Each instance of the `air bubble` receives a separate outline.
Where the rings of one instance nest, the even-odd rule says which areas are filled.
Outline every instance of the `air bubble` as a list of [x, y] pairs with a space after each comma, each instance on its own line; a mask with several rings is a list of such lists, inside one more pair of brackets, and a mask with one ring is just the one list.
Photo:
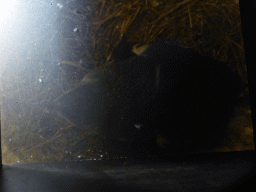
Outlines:
[[59, 3], [57, 3], [57, 5], [60, 9], [64, 6]]

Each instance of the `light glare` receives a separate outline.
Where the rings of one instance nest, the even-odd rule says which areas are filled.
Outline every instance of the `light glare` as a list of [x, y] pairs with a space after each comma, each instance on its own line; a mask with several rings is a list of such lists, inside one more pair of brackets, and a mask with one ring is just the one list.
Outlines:
[[11, 19], [15, 11], [14, 10], [15, 0], [0, 0], [0, 25], [1, 25], [10, 19]]

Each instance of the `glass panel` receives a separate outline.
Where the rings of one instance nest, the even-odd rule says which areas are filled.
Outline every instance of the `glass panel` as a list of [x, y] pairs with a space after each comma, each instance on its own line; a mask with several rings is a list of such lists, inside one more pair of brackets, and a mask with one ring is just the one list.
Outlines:
[[[62, 161], [102, 160], [116, 158], [152, 157], [166, 155], [180, 156], [189, 153], [220, 151], [254, 150], [251, 113], [248, 97], [248, 85], [241, 36], [239, 8], [237, 4], [223, 5], [219, 2], [200, 4], [187, 3], [181, 1], [165, 3], [158, 1], [146, 1], [141, 4], [126, 2], [121, 3], [112, 1], [83, 1], [65, 0], [13, 1], [9, 4], [3, 5], [8, 12], [0, 16], [1, 26], [1, 71], [1, 122], [2, 156], [3, 164]], [[203, 50], [210, 44], [218, 48], [210, 54], [224, 61], [227, 56], [234, 57], [235, 62], [228, 65], [209, 59], [209, 51], [205, 53], [206, 57], [182, 47], [196, 47], [193, 43], [196, 38]], [[205, 15], [205, 11], [221, 7], [223, 11], [205, 20], [201, 17], [195, 5], [199, 6], [201, 15]], [[240, 28], [234, 30], [235, 34], [229, 37], [232, 43], [222, 44], [217, 44], [227, 38], [220, 38], [220, 32], [228, 32], [235, 26]], [[234, 19], [233, 23], [225, 23], [228, 19], [220, 18], [229, 13]], [[183, 26], [190, 31], [189, 38], [185, 38]], [[209, 41], [208, 31], [212, 31], [211, 36], [221, 39]], [[182, 38], [181, 45], [170, 39], [178, 40]], [[157, 42], [148, 46], [157, 39], [165, 39]], [[233, 48], [225, 48], [229, 44], [233, 44]], [[170, 12], [174, 6], [177, 12]], [[212, 28], [210, 22], [217, 26]], [[233, 49], [237, 54], [232, 55]]]

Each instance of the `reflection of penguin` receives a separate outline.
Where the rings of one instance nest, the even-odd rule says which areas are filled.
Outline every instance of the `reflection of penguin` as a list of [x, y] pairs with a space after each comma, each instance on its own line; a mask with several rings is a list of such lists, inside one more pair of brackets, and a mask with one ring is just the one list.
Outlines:
[[[131, 115], [131, 119], [133, 127], [139, 129], [137, 136], [131, 139], [131, 147], [132, 155], [136, 157], [150, 155], [155, 155], [159, 153], [178, 153], [182, 150], [194, 151], [204, 149], [211, 149], [221, 144], [226, 132], [228, 123], [234, 112], [234, 107], [239, 103], [238, 98], [240, 91], [240, 81], [238, 75], [235, 75], [227, 65], [216, 60], [202, 55], [202, 54], [191, 49], [184, 48], [173, 41], [157, 41], [149, 46], [139, 57], [131, 53], [132, 58], [125, 58], [123, 65], [129, 69], [123, 79], [133, 76], [127, 73], [141, 71], [136, 68], [147, 68], [149, 72], [155, 75], [156, 91], [151, 93], [152, 96], [146, 99], [146, 102], [138, 102], [138, 108]], [[114, 52], [114, 57], [121, 61], [121, 53], [126, 52], [120, 46]], [[132, 52], [128, 48], [126, 51]], [[143, 76], [144, 74], [136, 74]], [[140, 70], [144, 73], [146, 71]]]

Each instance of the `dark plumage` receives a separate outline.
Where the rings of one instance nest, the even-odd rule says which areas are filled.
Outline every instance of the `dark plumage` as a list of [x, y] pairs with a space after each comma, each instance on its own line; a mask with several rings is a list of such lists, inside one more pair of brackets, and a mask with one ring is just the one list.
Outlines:
[[[132, 94], [138, 105], [131, 114], [131, 127], [128, 129], [136, 129], [134, 124], [140, 124], [142, 125], [135, 137], [129, 138], [131, 145], [129, 150], [132, 156], [137, 157], [143, 157], [148, 155], [177, 154], [183, 151], [195, 151], [203, 149], [211, 149], [221, 144], [226, 134], [228, 123], [234, 112], [234, 107], [240, 102], [239, 98], [240, 90], [240, 79], [238, 75], [233, 73], [231, 69], [226, 64], [205, 56], [195, 50], [184, 48], [179, 44], [173, 41], [158, 41], [151, 44], [146, 51], [139, 56], [129, 58], [125, 57], [132, 54], [126, 53], [122, 61], [122, 52], [131, 52], [130, 48], [120, 46], [115, 51], [113, 56], [118, 55], [118, 63], [122, 63], [120, 70], [126, 84], [133, 87], [133, 93], [138, 89], [138, 94], [142, 93], [139, 83], [150, 76], [156, 75], [156, 66], [159, 65], [159, 79], [157, 87], [154, 91], [148, 92], [149, 96], [144, 100], [138, 101], [136, 94]], [[159, 141], [167, 140], [164, 145], [160, 145], [156, 144], [157, 136]], [[119, 45], [125, 45], [125, 42]]]

